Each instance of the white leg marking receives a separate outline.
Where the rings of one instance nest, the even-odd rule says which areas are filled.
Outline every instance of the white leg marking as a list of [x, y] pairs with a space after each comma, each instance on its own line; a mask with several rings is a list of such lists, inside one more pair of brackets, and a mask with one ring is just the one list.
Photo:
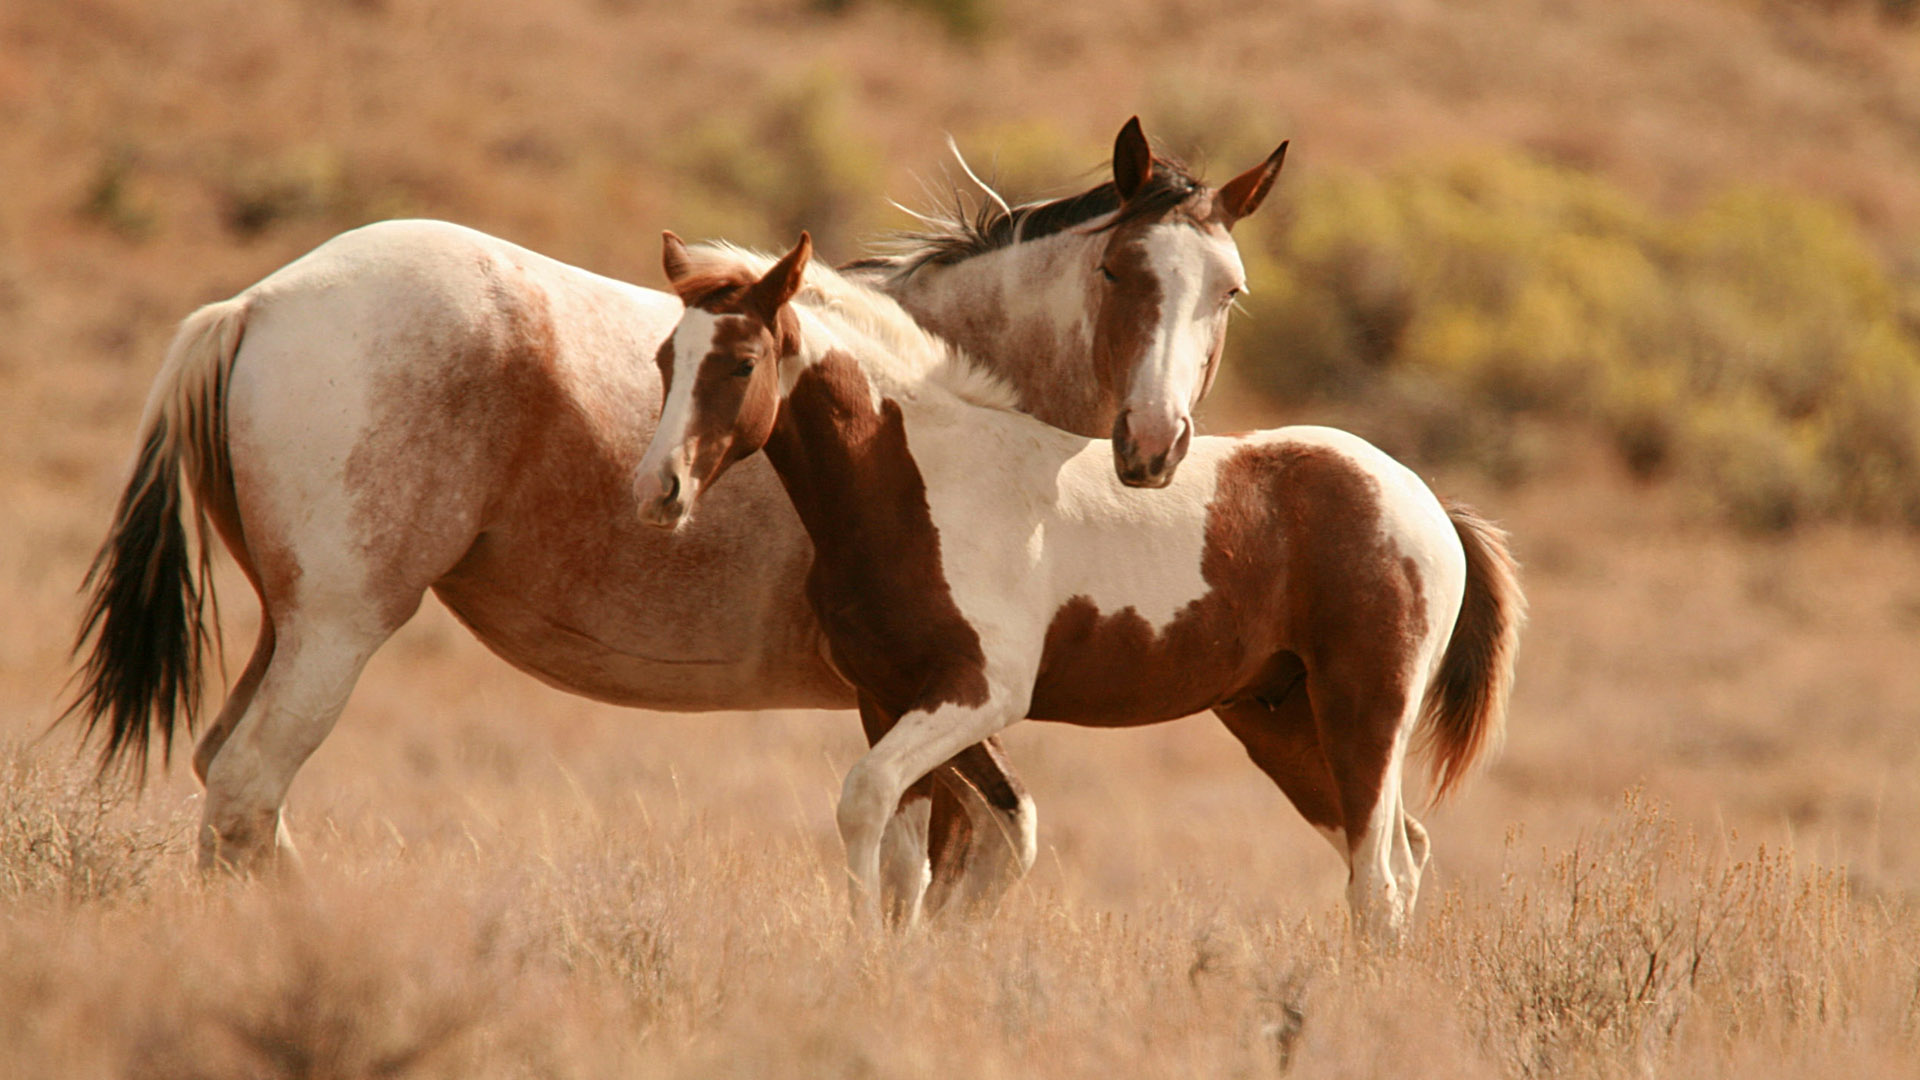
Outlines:
[[[1426, 854], [1426, 831], [1405, 815], [1401, 786], [1406, 739], [1415, 717], [1404, 718], [1381, 780], [1379, 795], [1362, 834], [1350, 850], [1349, 905], [1364, 932], [1378, 942], [1395, 942], [1403, 935], [1417, 892]], [[1410, 832], [1418, 837], [1418, 852]]]
[[914, 798], [898, 809], [886, 826], [882, 841], [882, 902], [889, 920], [893, 925], [910, 926], [920, 922], [924, 900], [931, 877], [929, 858], [929, 835], [931, 800], [927, 798]]
[[1017, 718], [1017, 708], [993, 699], [980, 707], [944, 705], [931, 712], [910, 711], [851, 768], [845, 780], [836, 818], [847, 853], [852, 907], [856, 923], [878, 925], [881, 890], [881, 841], [888, 822], [905, 788], [966, 747], [1000, 731]]

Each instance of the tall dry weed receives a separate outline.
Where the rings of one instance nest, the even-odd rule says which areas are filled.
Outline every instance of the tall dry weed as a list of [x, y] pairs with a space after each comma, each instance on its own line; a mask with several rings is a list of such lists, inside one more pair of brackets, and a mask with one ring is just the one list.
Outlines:
[[1760, 847], [1737, 854], [1733, 836], [1708, 845], [1643, 795], [1630, 791], [1620, 812], [1563, 852], [1542, 852], [1532, 873], [1509, 863], [1496, 899], [1482, 907], [1454, 900], [1437, 919], [1426, 957], [1456, 984], [1483, 1040], [1511, 1076], [1658, 1075], [1686, 1041], [1774, 1038], [1786, 1045], [1818, 1043], [1858, 1022], [1864, 1010], [1891, 1009], [1902, 1017], [1884, 1036], [1905, 1052], [1919, 1051], [1912, 1006], [1883, 996], [1907, 977], [1890, 958], [1911, 954], [1917, 928], [1912, 916], [1856, 901], [1841, 870], [1800, 865], [1792, 853]]
[[175, 861], [185, 850], [185, 834], [177, 823], [144, 821], [135, 814], [128, 793], [98, 786], [70, 766], [64, 768], [19, 745], [0, 746], [0, 901], [19, 905], [58, 900], [69, 904], [113, 902], [144, 895], [156, 881], [179, 869]]
[[[1914, 964], [1920, 929], [1912, 911], [1858, 900], [1841, 874], [1727, 837], [1702, 843], [1645, 798], [1634, 797], [1568, 848], [1523, 859], [1516, 837], [1499, 887], [1438, 896], [1403, 947], [1380, 949], [1351, 933], [1341, 912], [1278, 919], [1239, 883], [1167, 880], [1144, 907], [1116, 912], [1023, 885], [992, 921], [952, 921], [905, 933], [867, 934], [849, 924], [833, 851], [811, 843], [769, 842], [687, 815], [654, 817], [633, 799], [404, 846], [369, 844], [353, 822], [315, 838], [297, 884], [147, 872], [147, 888], [40, 903], [31, 895], [0, 896], [0, 1074], [25, 1077], [254, 1078], [649, 1075], [671, 1077], [972, 1075], [986, 1077], [1411, 1075], [1457, 1077], [1728, 1075], [1729, 1063], [1806, 1062], [1837, 1053], [1871, 1068], [1920, 1052]], [[9, 846], [2, 869], [12, 876], [45, 860]], [[1739, 1076], [1792, 1075], [1751, 1066]]]

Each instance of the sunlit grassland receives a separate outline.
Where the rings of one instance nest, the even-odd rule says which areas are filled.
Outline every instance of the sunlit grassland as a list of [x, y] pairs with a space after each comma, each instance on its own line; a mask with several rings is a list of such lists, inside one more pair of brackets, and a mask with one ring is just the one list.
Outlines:
[[1557, 851], [1510, 842], [1497, 882], [1434, 889], [1406, 946], [1379, 951], [1353, 938], [1326, 895], [1305, 895], [1279, 850], [1239, 873], [1205, 857], [1142, 866], [1137, 902], [1115, 907], [1053, 873], [1015, 891], [996, 918], [876, 936], [850, 927], [822, 807], [751, 830], [709, 816], [646, 785], [605, 792], [555, 767], [530, 769], [553, 802], [521, 820], [499, 820], [521, 800], [454, 799], [423, 837], [384, 820], [309, 816], [308, 870], [296, 885], [201, 880], [184, 869], [188, 806], [101, 809], [70, 772], [13, 746], [0, 864], [0, 1053], [10, 1076], [925, 1076], [1265, 1075], [1610, 1076], [1904, 1075], [1920, 1040], [1914, 912], [1854, 897], [1843, 874], [1731, 837], [1702, 839], [1634, 796]]

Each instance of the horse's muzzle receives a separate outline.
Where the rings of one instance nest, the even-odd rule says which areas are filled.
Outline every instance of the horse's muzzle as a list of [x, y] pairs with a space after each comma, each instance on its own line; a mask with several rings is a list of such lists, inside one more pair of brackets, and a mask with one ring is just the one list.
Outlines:
[[639, 515], [645, 523], [663, 529], [676, 529], [684, 523], [690, 512], [690, 493], [684, 492], [680, 477], [670, 470], [663, 470], [659, 473], [645, 473], [637, 483], [635, 493]]
[[1192, 434], [1192, 422], [1190, 416], [1181, 416], [1169, 423], [1137, 423], [1133, 411], [1121, 412], [1115, 421], [1112, 440], [1117, 476], [1125, 486], [1140, 488], [1162, 488], [1170, 484], [1190, 445]]

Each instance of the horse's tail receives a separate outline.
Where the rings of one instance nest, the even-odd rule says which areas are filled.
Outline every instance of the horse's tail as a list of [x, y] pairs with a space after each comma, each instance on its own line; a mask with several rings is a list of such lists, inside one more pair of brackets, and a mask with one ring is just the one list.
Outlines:
[[[140, 448], [107, 536], [92, 563], [82, 588], [91, 594], [72, 653], [88, 652], [79, 674], [80, 692], [62, 716], [82, 718], [87, 739], [104, 723], [107, 730], [98, 765], [102, 777], [130, 762], [136, 777], [144, 779], [153, 729], [158, 728], [163, 755], [169, 760], [176, 721], [183, 716], [191, 732], [200, 703], [204, 659], [211, 636], [205, 615], [213, 596], [207, 523], [210, 510], [236, 521], [227, 431], [226, 396], [234, 358], [246, 324], [248, 302], [240, 298], [204, 306], [181, 323], [146, 405], [140, 429]], [[193, 495], [197, 558], [183, 525], [182, 476]]]
[[1439, 802], [1453, 792], [1475, 766], [1502, 742], [1520, 631], [1526, 616], [1526, 603], [1505, 532], [1466, 506], [1448, 504], [1446, 508], [1465, 553], [1467, 573], [1463, 603], [1439, 668], [1423, 702], [1420, 744], [1427, 760], [1434, 802]]

